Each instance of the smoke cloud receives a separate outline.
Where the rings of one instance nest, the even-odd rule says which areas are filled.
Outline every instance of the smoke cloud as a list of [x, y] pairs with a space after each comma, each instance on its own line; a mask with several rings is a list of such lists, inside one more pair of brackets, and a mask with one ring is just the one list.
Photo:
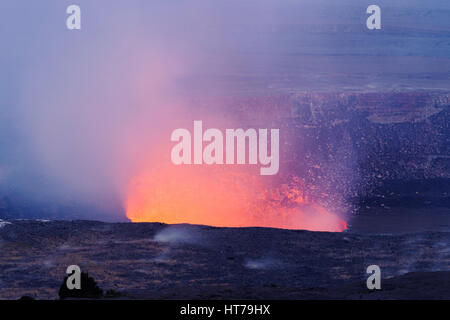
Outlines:
[[[124, 218], [123, 210], [129, 182], [150, 162], [157, 162], [169, 155], [169, 139], [171, 131], [195, 120], [211, 120], [210, 126], [219, 127], [226, 121], [213, 105], [199, 110], [186, 102], [193, 97], [270, 88], [263, 80], [275, 70], [290, 68], [287, 58], [294, 48], [303, 48], [299, 52], [313, 55], [319, 49], [325, 54], [340, 45], [335, 42], [322, 42], [291, 29], [303, 25], [324, 25], [359, 16], [353, 9], [343, 16], [340, 6], [357, 3], [353, 1], [334, 2], [330, 1], [269, 1], [243, 0], [221, 1], [192, 0], [166, 1], [122, 0], [76, 1], [82, 10], [82, 31], [68, 31], [65, 25], [67, 1], [45, 1], [3, 0], [0, 5], [0, 36], [2, 40], [0, 55], [2, 70], [0, 74], [0, 190], [3, 195], [18, 196], [28, 199], [64, 204], [91, 204], [103, 209], [115, 218]], [[333, 68], [331, 63], [317, 68]], [[407, 3], [417, 5], [416, 0]], [[236, 81], [238, 73], [242, 80]]]
[[107, 210], [116, 209], [121, 212], [128, 182], [148, 161], [159, 161], [167, 152], [169, 132], [198, 115], [202, 119], [218, 119], [213, 110], [196, 111], [186, 105], [186, 96], [195, 94], [197, 89], [206, 94], [227, 91], [219, 82], [207, 81], [218, 74], [226, 74], [246, 70], [250, 72], [268, 61], [255, 61], [241, 56], [240, 51], [269, 48], [271, 44], [257, 35], [277, 24], [277, 16], [273, 2], [220, 1], [214, 4], [209, 1], [137, 1], [78, 1], [82, 11], [82, 31], [70, 31], [65, 28], [66, 8], [69, 4], [62, 1], [3, 1], [1, 5], [3, 48], [0, 53], [4, 68], [0, 79], [3, 90], [0, 96], [2, 106], [0, 143], [3, 150], [0, 161], [0, 183], [3, 194], [21, 195], [26, 199], [56, 203], [89, 203]]

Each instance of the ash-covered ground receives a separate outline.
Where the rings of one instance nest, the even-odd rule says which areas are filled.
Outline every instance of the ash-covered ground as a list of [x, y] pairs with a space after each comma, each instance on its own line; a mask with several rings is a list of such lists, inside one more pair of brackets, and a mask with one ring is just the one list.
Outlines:
[[[450, 299], [450, 232], [429, 232], [386, 234], [363, 234], [351, 231], [340, 233], [299, 231], [264, 228], [216, 228], [204, 226], [151, 224], [109, 223], [86, 221], [55, 221], [14, 220], [0, 222], [0, 299], [16, 299], [26, 295], [41, 299], [57, 299], [59, 287], [64, 277], [67, 266], [75, 264], [92, 276], [104, 290], [114, 289], [125, 299], [351, 299], [396, 299], [415, 298]], [[368, 265], [378, 264], [382, 271], [382, 291], [369, 292], [365, 285], [367, 276], [365, 272]]]

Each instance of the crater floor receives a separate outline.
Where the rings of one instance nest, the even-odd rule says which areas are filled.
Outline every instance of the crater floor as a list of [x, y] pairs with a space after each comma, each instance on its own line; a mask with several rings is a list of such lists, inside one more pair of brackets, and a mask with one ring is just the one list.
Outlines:
[[[307, 299], [328, 298], [361, 299], [450, 298], [450, 232], [423, 232], [379, 235], [375, 234], [313, 232], [262, 228], [215, 228], [206, 226], [120, 223], [108, 223], [88, 221], [58, 221], [12, 220], [0, 226], [0, 299], [16, 299], [26, 295], [41, 299], [58, 299], [57, 293], [68, 266], [76, 264], [93, 276], [103, 290], [114, 289], [127, 299], [282, 299]], [[378, 264], [382, 272], [382, 291], [370, 293], [365, 287], [367, 265]]]

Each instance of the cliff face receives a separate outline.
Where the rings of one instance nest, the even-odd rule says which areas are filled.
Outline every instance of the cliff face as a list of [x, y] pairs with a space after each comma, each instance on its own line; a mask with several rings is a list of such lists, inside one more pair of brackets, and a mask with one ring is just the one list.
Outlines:
[[[450, 105], [448, 93], [435, 93], [419, 92], [389, 93], [361, 93], [298, 95], [292, 97], [292, 119], [294, 123], [299, 123], [303, 130], [316, 132], [314, 141], [322, 144], [331, 155], [338, 150], [344, 151], [351, 160], [357, 182], [355, 191], [360, 195], [370, 194], [378, 189], [396, 184], [398, 192], [406, 192], [399, 189], [412, 188], [411, 181], [423, 180], [427, 181], [427, 189], [434, 184], [445, 193], [443, 179], [450, 179]], [[419, 184], [409, 192], [420, 193], [426, 191]], [[327, 138], [321, 142], [320, 135], [325, 133]], [[399, 187], [403, 181], [405, 187]]]
[[[331, 134], [336, 133], [335, 140], [331, 142], [355, 154], [358, 163], [357, 167], [365, 178], [400, 179], [417, 179], [450, 178], [450, 109], [449, 94], [423, 93], [371, 93], [369, 94], [311, 95], [298, 95], [292, 98], [292, 120], [302, 125], [304, 129], [316, 130], [320, 132], [327, 131]], [[345, 135], [348, 139], [340, 139]]]
[[280, 127], [281, 162], [280, 171], [282, 175], [296, 175], [304, 179], [307, 185], [315, 185], [320, 191], [318, 195], [340, 194], [345, 198], [364, 198], [398, 196], [417, 197], [426, 193], [430, 196], [439, 198], [440, 204], [450, 204], [446, 199], [450, 176], [450, 93], [446, 92], [406, 91], [408, 92], [356, 92], [330, 93], [306, 92], [274, 95], [268, 96], [211, 99], [195, 102], [199, 108], [214, 108], [233, 118], [244, 127]]
[[311, 124], [319, 124], [341, 121], [351, 120], [352, 115], [364, 116], [368, 120], [373, 123], [386, 124], [390, 124], [414, 122], [421, 122], [442, 111], [450, 105], [449, 98], [450, 94], [446, 93], [410, 92], [380, 92], [378, 93], [343, 93], [339, 94], [325, 93], [306, 93], [293, 95], [291, 99], [293, 106], [293, 116], [300, 118], [305, 118], [305, 111], [309, 118]]

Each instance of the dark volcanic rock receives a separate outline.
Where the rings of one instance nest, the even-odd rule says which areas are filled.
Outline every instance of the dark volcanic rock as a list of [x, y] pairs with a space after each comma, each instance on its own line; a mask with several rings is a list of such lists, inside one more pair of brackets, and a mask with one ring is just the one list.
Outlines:
[[[25, 295], [43, 299], [55, 299], [67, 266], [75, 264], [94, 277], [100, 287], [118, 292], [125, 298], [200, 298], [319, 298], [323, 297], [368, 298], [391, 298], [418, 297], [417, 287], [422, 283], [432, 298], [450, 297], [450, 288], [447, 282], [450, 269], [450, 233], [440, 232], [388, 235], [364, 235], [352, 233], [338, 233], [295, 231], [261, 228], [215, 228], [203, 226], [148, 224], [114, 224], [84, 221], [64, 222], [12, 221], [0, 229], [0, 298], [17, 299]], [[381, 267], [384, 287], [382, 293], [369, 294], [360, 288], [366, 280], [365, 268], [375, 263]], [[421, 272], [423, 276], [404, 277], [387, 280], [413, 272]]]

